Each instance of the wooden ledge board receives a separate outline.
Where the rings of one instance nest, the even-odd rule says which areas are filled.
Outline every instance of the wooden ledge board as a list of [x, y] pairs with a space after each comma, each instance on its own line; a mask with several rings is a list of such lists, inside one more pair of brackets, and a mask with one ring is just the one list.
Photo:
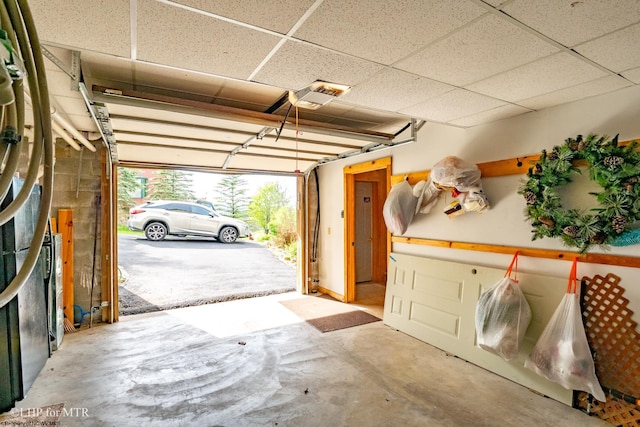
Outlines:
[[640, 257], [623, 256], [594, 253], [581, 254], [577, 252], [529, 248], [512, 246], [450, 241], [418, 238], [396, 236], [392, 236], [392, 243], [402, 243], [441, 247], [466, 250], [505, 254], [513, 254], [517, 251], [523, 256], [571, 261], [577, 257], [580, 262], [628, 267], [636, 268], [640, 268]]
[[[481, 172], [481, 177], [485, 178], [512, 175], [523, 174], [527, 173], [528, 169], [536, 163], [542, 154], [536, 154], [516, 158], [512, 158], [487, 162], [477, 164]], [[425, 170], [404, 174], [391, 175], [391, 185], [397, 184], [407, 177], [410, 184], [413, 185], [422, 180], [426, 180], [430, 174], [430, 170]], [[618, 142], [619, 146], [629, 145], [633, 140]], [[574, 162], [578, 166], [585, 165], [585, 162]]]

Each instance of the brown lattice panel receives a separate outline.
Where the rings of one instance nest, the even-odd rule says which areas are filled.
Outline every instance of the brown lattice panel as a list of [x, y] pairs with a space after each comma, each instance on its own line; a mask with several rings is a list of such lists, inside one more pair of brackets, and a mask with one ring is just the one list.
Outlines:
[[[603, 388], [612, 389], [630, 396], [640, 397], [640, 334], [637, 329], [637, 323], [632, 320], [633, 313], [628, 307], [629, 302], [623, 295], [625, 291], [619, 284], [621, 278], [612, 274], [608, 274], [604, 277], [597, 275], [592, 278], [586, 277], [582, 279], [586, 284], [583, 293], [583, 315], [587, 337], [594, 356], [597, 377]], [[619, 426], [640, 426], [640, 407], [608, 395], [606, 404], [593, 399], [588, 405], [583, 401], [578, 404], [584, 408], [613, 424]]]
[[585, 322], [585, 329], [591, 349], [595, 354], [596, 373], [601, 384], [606, 387], [614, 389], [633, 396], [640, 396], [640, 334], [637, 330], [637, 323], [630, 317], [634, 314], [628, 307], [629, 301], [623, 297], [624, 289], [619, 285], [620, 277], [608, 273], [604, 278], [598, 275], [591, 278], [585, 277], [586, 287], [583, 295], [584, 307], [583, 314]]
[[611, 395], [607, 394], [607, 400], [605, 403], [589, 398], [588, 393], [584, 392], [580, 392], [578, 398], [578, 407], [586, 410], [591, 415], [596, 416], [616, 426], [623, 427], [635, 427], [640, 426], [640, 408], [624, 401], [618, 399]]

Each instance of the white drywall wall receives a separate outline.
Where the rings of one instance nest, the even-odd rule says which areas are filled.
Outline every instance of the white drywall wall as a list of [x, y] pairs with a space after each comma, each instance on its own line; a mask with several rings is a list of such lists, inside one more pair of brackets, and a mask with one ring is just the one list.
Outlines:
[[[454, 155], [470, 162], [477, 163], [535, 154], [563, 143], [565, 138], [592, 133], [613, 136], [619, 132], [621, 140], [640, 139], [640, 85], [608, 94], [468, 129], [463, 129], [429, 123], [420, 130], [417, 142], [324, 165], [319, 170], [320, 185], [321, 227], [319, 246], [319, 274], [320, 286], [340, 294], [344, 293], [344, 221], [341, 215], [344, 202], [343, 168], [348, 165], [392, 155], [393, 175], [428, 169], [445, 156]], [[546, 239], [531, 241], [531, 228], [524, 218], [524, 199], [515, 192], [525, 176], [509, 176], [483, 179], [483, 185], [493, 208], [482, 215], [471, 213], [451, 219], [442, 214], [445, 204], [452, 200], [449, 195], [442, 195], [438, 203], [429, 214], [416, 216], [404, 236], [538, 248], [565, 249], [559, 239]], [[393, 251], [448, 260], [478, 263], [489, 267], [506, 268], [512, 256], [487, 253], [403, 244], [393, 244]], [[636, 320], [640, 323], [640, 269], [581, 263], [578, 268], [578, 276], [612, 273], [620, 276]], [[567, 277], [571, 266], [569, 262], [523, 257], [520, 262], [520, 270], [533, 273], [543, 272], [558, 277]], [[608, 253], [640, 257], [640, 245], [612, 249]]]

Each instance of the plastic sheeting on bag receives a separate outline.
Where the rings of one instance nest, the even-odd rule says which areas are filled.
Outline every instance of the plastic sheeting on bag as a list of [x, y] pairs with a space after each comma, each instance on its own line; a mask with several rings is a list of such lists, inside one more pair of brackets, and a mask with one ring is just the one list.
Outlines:
[[576, 260], [572, 269], [574, 284], [571, 284], [571, 278], [568, 292], [563, 298], [525, 362], [525, 366], [538, 374], [571, 390], [580, 390], [588, 392], [600, 401], [605, 402], [606, 398], [595, 373], [595, 367], [584, 329], [582, 318], [579, 298], [575, 281], [575, 270]]
[[419, 213], [425, 214], [430, 212], [431, 208], [435, 205], [442, 190], [436, 187], [430, 177], [427, 181], [422, 180], [415, 184], [413, 188], [413, 195], [418, 198], [416, 206], [416, 214]]
[[395, 235], [400, 235], [404, 233], [412, 221], [415, 214], [418, 198], [414, 196], [411, 185], [406, 180], [394, 185], [393, 185], [385, 201], [383, 208], [383, 217], [388, 230]]
[[466, 192], [472, 188], [481, 187], [480, 180], [481, 176], [481, 172], [477, 165], [466, 163], [463, 159], [453, 156], [447, 156], [435, 164], [431, 171], [430, 176], [435, 183], [447, 187], [453, 187], [459, 192]]
[[517, 282], [508, 277], [504, 277], [489, 289], [482, 293], [476, 305], [475, 321], [478, 345], [485, 350], [498, 355], [507, 361], [517, 358], [527, 328], [531, 319], [531, 311], [526, 299]]
[[[434, 165], [429, 176], [429, 182], [434, 188], [445, 187], [456, 189], [453, 195], [457, 199], [462, 209], [459, 213], [472, 212], [483, 213], [490, 208], [490, 204], [482, 188], [481, 175], [481, 171], [477, 165], [468, 163], [462, 159], [454, 156], [447, 156]], [[429, 202], [423, 199], [421, 204], [424, 205]]]

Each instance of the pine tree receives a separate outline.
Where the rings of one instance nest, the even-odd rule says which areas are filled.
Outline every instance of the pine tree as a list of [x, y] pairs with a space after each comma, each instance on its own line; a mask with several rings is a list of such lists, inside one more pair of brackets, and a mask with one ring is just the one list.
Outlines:
[[247, 195], [247, 182], [239, 175], [228, 175], [220, 181], [216, 187], [217, 194], [216, 198], [216, 210], [223, 215], [235, 218], [244, 219], [248, 218], [248, 206], [251, 198]]
[[125, 224], [128, 217], [128, 210], [135, 205], [132, 195], [133, 194], [140, 189], [141, 185], [139, 180], [138, 180], [136, 171], [132, 169], [119, 167], [117, 171], [118, 175], [117, 197], [118, 209], [118, 224]]
[[137, 177], [137, 174], [135, 170], [127, 168], [119, 167], [118, 170], [118, 187], [117, 189], [118, 205], [121, 209], [128, 209], [134, 206], [135, 203], [132, 198], [132, 194], [140, 189], [140, 183]]
[[194, 198], [192, 187], [191, 175], [187, 172], [175, 170], [160, 170], [155, 173], [150, 182], [150, 198], [154, 200], [190, 200]]

